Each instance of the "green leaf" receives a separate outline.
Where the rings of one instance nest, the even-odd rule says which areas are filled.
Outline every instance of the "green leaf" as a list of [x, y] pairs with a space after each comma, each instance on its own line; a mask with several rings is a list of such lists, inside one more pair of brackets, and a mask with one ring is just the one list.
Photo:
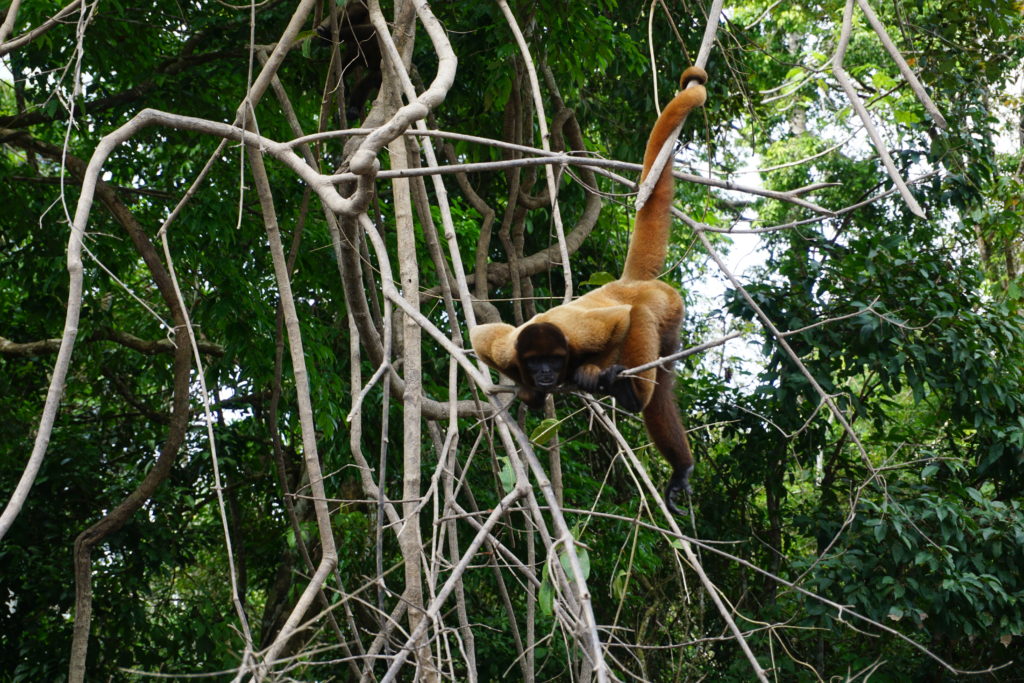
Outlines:
[[[576, 551], [584, 581], [589, 577], [590, 567], [589, 555], [584, 547], [577, 547]], [[570, 558], [567, 552], [564, 551], [559, 554], [559, 560], [566, 575], [570, 580], [574, 580], [574, 575], [571, 568]]]
[[500, 457], [498, 461], [502, 462], [502, 466], [499, 472], [499, 476], [503, 489], [506, 494], [510, 493], [515, 488], [515, 474], [508, 457]]
[[557, 434], [560, 421], [553, 418], [546, 418], [534, 429], [530, 436], [530, 440], [537, 445], [545, 445]]
[[613, 595], [619, 600], [624, 600], [627, 586], [628, 586], [629, 574], [626, 570], [622, 569], [614, 575], [612, 582], [612, 586]]
[[592, 274], [587, 280], [580, 283], [582, 285], [587, 285], [602, 286], [618, 279], [613, 275], [605, 271], [600, 271]]
[[913, 111], [896, 110], [893, 112], [896, 122], [903, 124], [913, 124], [921, 121], [921, 118]]
[[872, 82], [874, 86], [885, 91], [893, 88], [897, 85], [896, 81], [887, 74], [877, 70], [872, 76]]
[[544, 615], [549, 617], [553, 615], [553, 609], [554, 591], [549, 577], [545, 575], [542, 581], [538, 595], [538, 601], [541, 611]]
[[785, 76], [785, 80], [794, 80], [800, 77], [805, 72], [804, 68], [800, 66], [797, 66], [790, 69]]

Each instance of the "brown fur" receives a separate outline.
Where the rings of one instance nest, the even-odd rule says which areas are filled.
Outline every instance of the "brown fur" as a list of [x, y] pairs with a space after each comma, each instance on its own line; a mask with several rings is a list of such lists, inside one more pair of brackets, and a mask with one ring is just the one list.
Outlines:
[[[680, 490], [689, 490], [688, 479], [693, 460], [685, 428], [681, 422], [672, 389], [674, 374], [668, 367], [651, 368], [635, 378], [615, 380], [620, 369], [641, 365], [673, 352], [677, 348], [679, 330], [684, 314], [682, 298], [673, 287], [655, 279], [664, 267], [671, 224], [670, 213], [674, 185], [670, 167], [665, 168], [645, 206], [637, 214], [622, 277], [574, 300], [537, 315], [519, 328], [501, 322], [476, 326], [470, 333], [472, 346], [483, 361], [520, 384], [520, 397], [533, 407], [542, 403], [547, 391], [538, 389], [524, 366], [528, 356], [565, 354], [561, 381], [572, 382], [587, 390], [614, 395], [626, 409], [642, 410], [647, 431], [674, 470], [665, 494], [669, 509], [678, 514], [672, 498]], [[693, 66], [684, 73], [680, 81], [683, 88], [690, 79], [700, 83], [678, 93], [658, 118], [647, 141], [642, 178], [646, 177], [664, 142], [691, 110], [704, 104], [706, 72]], [[548, 328], [553, 325], [562, 331], [564, 345]]]

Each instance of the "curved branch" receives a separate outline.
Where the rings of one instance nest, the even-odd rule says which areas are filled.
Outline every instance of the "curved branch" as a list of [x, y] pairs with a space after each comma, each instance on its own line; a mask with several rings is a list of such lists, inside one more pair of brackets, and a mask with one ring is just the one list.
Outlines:
[[[512, 32], [527, 70], [543, 148], [546, 152], [550, 152], [550, 138], [537, 73], [526, 41], [506, 0], [498, 0], [498, 4]], [[548, 192], [557, 239], [557, 247], [564, 278], [564, 304], [572, 300], [572, 278], [571, 267], [559, 205], [557, 199], [557, 183], [554, 172], [548, 164], [545, 169]]]
[[[12, 496], [0, 517], [0, 540], [4, 537], [21, 510], [42, 464], [49, 442], [62, 396], [73, 349], [77, 337], [83, 297], [83, 266], [82, 261], [83, 239], [94, 199], [97, 195], [127, 231], [153, 275], [155, 282], [177, 325], [182, 318], [171, 280], [152, 245], [131, 214], [108, 185], [99, 179], [99, 173], [105, 160], [119, 144], [129, 137], [134, 128], [126, 126], [102, 138], [88, 164], [70, 155], [65, 155], [65, 162], [72, 173], [80, 177], [82, 185], [67, 247], [67, 268], [69, 275], [69, 286], [64, 329], [32, 450], [25, 468]], [[48, 154], [59, 148], [35, 140], [36, 148]], [[187, 345], [181, 344], [176, 355], [176, 368], [184, 351], [188, 351]], [[20, 140], [28, 139], [22, 131]]]
[[[152, 495], [169, 474], [184, 441], [188, 423], [192, 349], [186, 337], [174, 345], [173, 380], [173, 396], [167, 434], [156, 461], [135, 490], [111, 511], [78, 535], [74, 549], [76, 600], [73, 636], [69, 666], [69, 681], [79, 683], [84, 679], [92, 610], [91, 554], [96, 545], [121, 529]], [[94, 181], [96, 194], [128, 234], [133, 244], [151, 272], [159, 292], [170, 312], [175, 332], [185, 326], [187, 320], [170, 276], [148, 236], [110, 186], [89, 173], [98, 171], [91, 161], [88, 167], [73, 155], [64, 154], [64, 162], [67, 168], [82, 181], [82, 194], [68, 252], [69, 263], [77, 256], [77, 270], [68, 269], [78, 281], [70, 289], [78, 295], [74, 302], [69, 298], [68, 317], [75, 308], [75, 333], [77, 333], [77, 315], [81, 308], [81, 290], [82, 274], [80, 252], [74, 253], [72, 246], [81, 247], [81, 234], [87, 219], [88, 207], [82, 215], [81, 210], [83, 202], [88, 206], [92, 199], [85, 194]], [[74, 333], [68, 344], [68, 322], [58, 353], [58, 366], [65, 357], [69, 362]], [[38, 141], [36, 150], [51, 156], [59, 149]], [[37, 471], [46, 447], [45, 442], [38, 454]], [[49, 395], [43, 417], [50, 404]]]
[[350, 159], [350, 167], [357, 176], [367, 176], [374, 175], [379, 167], [377, 155], [389, 142], [405, 132], [414, 122], [424, 119], [430, 111], [443, 101], [454, 80], [457, 64], [457, 60], [438, 22], [433, 16], [424, 1], [415, 2], [417, 11], [435, 47], [447, 45], [447, 49], [438, 49], [438, 67], [434, 80], [429, 87], [412, 101], [398, 110], [389, 121], [368, 135]]
[[0, 28], [0, 57], [29, 43], [58, 25], [81, 5], [81, 0], [73, 0], [54, 15], [36, 27], [8, 41], [6, 39], [13, 29], [19, 9], [20, 0], [13, 0], [6, 13], [4, 21]]

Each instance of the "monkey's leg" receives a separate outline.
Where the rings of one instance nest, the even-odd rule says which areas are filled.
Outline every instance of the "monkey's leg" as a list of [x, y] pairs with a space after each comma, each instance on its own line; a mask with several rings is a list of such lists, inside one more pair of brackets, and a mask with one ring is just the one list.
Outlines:
[[605, 381], [609, 384], [608, 393], [616, 397], [624, 407], [635, 411], [641, 409], [649, 403], [655, 393], [658, 378], [657, 368], [651, 368], [632, 378], [617, 378], [622, 369], [634, 367], [648, 363], [657, 359], [662, 345], [661, 322], [654, 309], [645, 305], [634, 305], [631, 313], [629, 330], [624, 340], [617, 365], [606, 368], [610, 375]]
[[666, 487], [665, 494], [666, 505], [672, 514], [678, 515], [682, 514], [675, 504], [675, 498], [679, 492], [691, 493], [689, 479], [694, 463], [686, 429], [682, 423], [673, 389], [674, 372], [669, 368], [658, 368], [657, 383], [652, 397], [643, 413], [645, 425], [652, 440], [672, 467], [672, 474]]
[[[658, 367], [654, 373], [654, 382], [639, 380], [646, 386], [637, 386], [639, 392], [649, 387], [650, 394], [643, 411], [645, 425], [652, 440], [673, 469], [665, 491], [665, 504], [673, 515], [682, 515], [674, 501], [679, 492], [691, 493], [689, 479], [694, 462], [686, 429], [681, 419], [673, 387], [675, 374], [672, 363]], [[683, 312], [681, 299], [677, 295], [660, 299], [640, 311], [642, 315], [631, 323], [644, 325], [641, 338], [634, 340], [627, 336], [627, 343], [623, 350], [623, 362], [632, 367], [672, 354], [677, 350], [679, 333]]]

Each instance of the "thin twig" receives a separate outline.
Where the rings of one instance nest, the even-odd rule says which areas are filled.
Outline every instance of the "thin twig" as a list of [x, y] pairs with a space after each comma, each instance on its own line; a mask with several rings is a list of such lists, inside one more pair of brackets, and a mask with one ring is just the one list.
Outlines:
[[887, 147], [842, 65], [852, 33], [852, 16], [854, 0], [847, 0], [844, 12], [839, 43], [833, 59], [833, 74], [842, 87], [848, 99], [860, 118], [885, 168], [910, 210], [919, 217], [926, 218], [926, 214], [913, 196], [892, 160]]
[[0, 57], [29, 43], [61, 23], [72, 13], [78, 9], [81, 4], [82, 0], [73, 0], [51, 17], [36, 27], [8, 41], [7, 37], [13, 29], [19, 10], [20, 0], [13, 0], [7, 10], [3, 24], [0, 28]]
[[[550, 140], [539, 82], [533, 60], [526, 41], [506, 0], [496, 0], [514, 36], [524, 62], [530, 82], [541, 139], [542, 147], [546, 152], [550, 152]], [[569, 303], [572, 298], [572, 282], [571, 267], [557, 195], [558, 187], [553, 169], [547, 164], [545, 170], [554, 223], [561, 259], [564, 281], [564, 303]]]
[[652, 368], [661, 366], [724, 344], [729, 341], [738, 337], [743, 336], [744, 332], [736, 331], [727, 335], [669, 355], [662, 357], [641, 365], [624, 370], [618, 376], [623, 377], [634, 376]]

